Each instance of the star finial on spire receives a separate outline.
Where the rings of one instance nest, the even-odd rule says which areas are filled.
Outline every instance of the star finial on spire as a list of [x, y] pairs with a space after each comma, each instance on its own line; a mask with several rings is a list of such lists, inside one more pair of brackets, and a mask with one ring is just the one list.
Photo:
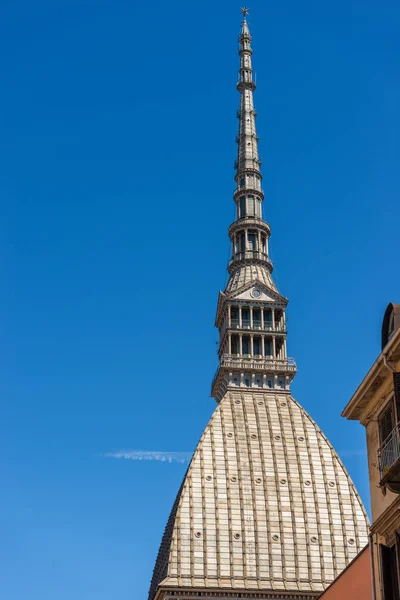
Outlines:
[[245, 6], [241, 8], [241, 12], [244, 16], [246, 19], [246, 17], [249, 13], [249, 9]]

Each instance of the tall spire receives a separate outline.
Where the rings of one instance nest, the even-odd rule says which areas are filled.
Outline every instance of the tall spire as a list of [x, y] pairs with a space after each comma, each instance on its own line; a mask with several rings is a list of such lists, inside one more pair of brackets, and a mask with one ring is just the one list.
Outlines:
[[[248, 10], [245, 6], [242, 10], [244, 17], [239, 38], [239, 48], [240, 64], [237, 88], [240, 94], [240, 105], [237, 115], [239, 119], [239, 129], [237, 138], [238, 150], [235, 166], [236, 189], [234, 193], [234, 199], [236, 203], [236, 214], [237, 220], [252, 219], [251, 226], [257, 219], [257, 232], [258, 243], [253, 243], [253, 237], [248, 240], [234, 236], [232, 240], [234, 243], [233, 254], [229, 267], [229, 273], [233, 272], [240, 262], [252, 260], [265, 265], [272, 273], [272, 263], [268, 256], [268, 240], [270, 233], [269, 226], [262, 221], [262, 204], [264, 196], [261, 184], [260, 160], [258, 150], [258, 137], [256, 131], [256, 113], [254, 108], [253, 95], [256, 85], [253, 79], [251, 37], [246, 17]], [[230, 234], [238, 227], [231, 226]]]
[[288, 300], [279, 294], [271, 276], [273, 265], [269, 255], [270, 226], [263, 220], [262, 207], [264, 195], [261, 185], [260, 159], [258, 152], [258, 137], [256, 131], [256, 113], [254, 108], [253, 95], [256, 85], [253, 79], [251, 36], [247, 20], [248, 9], [244, 7], [241, 12], [244, 16], [239, 37], [239, 49], [240, 63], [237, 87], [240, 94], [240, 106], [237, 114], [239, 119], [239, 130], [237, 138], [238, 149], [235, 178], [236, 184], [234, 199], [236, 206], [236, 219], [229, 228], [229, 234], [232, 244], [232, 255], [228, 265], [230, 277], [225, 291], [220, 293], [216, 321], [220, 333], [219, 366], [212, 385], [212, 394], [219, 402], [228, 389], [240, 387], [254, 387], [273, 392], [277, 389], [290, 393], [290, 384], [296, 372], [295, 361], [287, 357], [286, 346], [286, 326], [285, 313]]
[[237, 187], [234, 197], [237, 207], [237, 218], [228, 230], [232, 244], [232, 257], [229, 264], [229, 282], [219, 297], [216, 322], [219, 332], [219, 365], [211, 391], [218, 405], [201, 437], [171, 511], [154, 569], [149, 600], [164, 600], [195, 597], [199, 600], [217, 598], [315, 600], [368, 542], [368, 525], [366, 515], [353, 484], [334, 450], [316, 424], [290, 394], [290, 383], [296, 371], [294, 361], [286, 356], [286, 299], [278, 293], [271, 276], [272, 264], [268, 256], [269, 225], [262, 219], [261, 206], [263, 200], [252, 94], [255, 88], [252, 77], [250, 35], [245, 10], [240, 36], [240, 72], [238, 86], [241, 96], [238, 158], [236, 175]]
[[[239, 76], [237, 88], [241, 95], [240, 100], [240, 107], [238, 112], [239, 122], [238, 149], [238, 156], [235, 164], [236, 170], [236, 179], [239, 189], [241, 178], [245, 177], [245, 181], [241, 189], [257, 190], [259, 200], [262, 201], [263, 197], [261, 190], [260, 160], [258, 154], [258, 140], [256, 132], [255, 120], [256, 114], [254, 108], [253, 95], [256, 85], [253, 79], [251, 37], [246, 17], [248, 10], [246, 7], [242, 10], [245, 16], [242, 23], [241, 32], [239, 36], [239, 47], [240, 63]], [[254, 176], [254, 181], [246, 179], [246, 174]]]

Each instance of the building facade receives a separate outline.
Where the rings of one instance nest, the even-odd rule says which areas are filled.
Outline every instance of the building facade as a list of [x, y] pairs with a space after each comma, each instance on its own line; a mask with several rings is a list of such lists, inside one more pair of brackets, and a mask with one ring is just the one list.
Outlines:
[[400, 596], [400, 411], [400, 304], [389, 304], [385, 313], [382, 326], [382, 346], [380, 354], [342, 413], [347, 419], [358, 420], [366, 429], [372, 517], [370, 540], [373, 568], [372, 573], [375, 600], [399, 600]]
[[244, 8], [244, 17], [239, 38], [240, 67], [237, 88], [240, 94], [238, 142], [234, 196], [236, 219], [229, 228], [232, 252], [228, 266], [229, 280], [218, 300], [216, 323], [219, 333], [219, 366], [212, 384], [212, 396], [217, 400], [217, 407], [202, 435], [172, 509], [157, 558], [148, 600], [179, 598], [307, 599], [317, 598], [367, 544], [367, 517], [354, 485], [335, 451], [317, 425], [291, 394], [291, 383], [296, 373], [296, 362], [287, 356], [285, 315], [288, 301], [277, 289], [272, 277], [273, 266], [269, 254], [270, 227], [263, 217], [263, 194], [253, 94], [256, 86], [253, 78], [251, 37]]
[[370, 547], [366, 546], [346, 568], [322, 594], [318, 600], [373, 600], [372, 590], [371, 559]]

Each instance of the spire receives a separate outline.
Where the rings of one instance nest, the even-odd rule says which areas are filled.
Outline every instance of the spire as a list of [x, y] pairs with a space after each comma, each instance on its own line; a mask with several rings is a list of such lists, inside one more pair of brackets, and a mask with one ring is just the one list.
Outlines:
[[[256, 114], [254, 110], [253, 95], [256, 85], [253, 79], [251, 37], [246, 17], [245, 16], [242, 25], [239, 42], [240, 67], [237, 88], [241, 95], [239, 113], [238, 157], [236, 164], [236, 179], [237, 183], [246, 170], [254, 170], [258, 176], [257, 179], [261, 182], [260, 169], [260, 163], [258, 155], [258, 139], [256, 134], [255, 119]], [[248, 12], [246, 6], [242, 11], [246, 15]]]
[[235, 169], [236, 188], [234, 194], [236, 206], [236, 220], [229, 226], [229, 234], [232, 244], [232, 255], [228, 265], [229, 280], [224, 292], [220, 296], [217, 310], [216, 325], [220, 331], [219, 364], [212, 386], [212, 394], [219, 402], [228, 390], [244, 387], [261, 389], [275, 393], [278, 388], [283, 393], [290, 393], [290, 384], [296, 372], [295, 361], [287, 357], [286, 346], [286, 324], [285, 313], [288, 300], [278, 293], [272, 278], [273, 265], [269, 255], [270, 226], [263, 220], [262, 207], [264, 195], [261, 185], [260, 159], [258, 152], [258, 137], [256, 131], [256, 113], [254, 109], [253, 93], [257, 87], [253, 79], [251, 36], [247, 20], [248, 9], [244, 7], [241, 12], [244, 16], [239, 37], [239, 52], [240, 62], [237, 88], [240, 94], [240, 104], [238, 112], [239, 128], [237, 139], [238, 151]]
[[[237, 88], [240, 94], [240, 105], [237, 115], [239, 119], [239, 129], [237, 138], [238, 150], [237, 159], [235, 163], [235, 173], [236, 188], [234, 197], [237, 207], [236, 215], [238, 221], [244, 219], [256, 219], [259, 227], [258, 244], [242, 247], [241, 242], [235, 239], [232, 259], [229, 266], [229, 272], [232, 273], [238, 261], [254, 259], [258, 262], [262, 261], [271, 273], [272, 263], [268, 257], [268, 240], [270, 233], [268, 225], [262, 221], [262, 204], [264, 196], [261, 186], [260, 158], [258, 152], [258, 137], [256, 131], [256, 113], [254, 109], [253, 95], [256, 85], [253, 79], [251, 37], [246, 17], [248, 10], [246, 6], [241, 10], [244, 17], [239, 38], [239, 48], [240, 64]], [[253, 251], [252, 255], [245, 251]]]

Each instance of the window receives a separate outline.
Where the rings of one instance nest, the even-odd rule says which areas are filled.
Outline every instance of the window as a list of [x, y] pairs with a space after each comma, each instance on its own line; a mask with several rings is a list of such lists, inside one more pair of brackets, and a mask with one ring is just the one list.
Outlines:
[[242, 308], [242, 327], [245, 328], [250, 328], [250, 312], [248, 308]]
[[259, 337], [255, 337], [253, 340], [253, 354], [256, 356], [261, 354], [261, 340]]
[[261, 329], [261, 310], [259, 309], [253, 309], [253, 328], [256, 329]]
[[279, 338], [277, 339], [276, 340], [276, 357], [278, 358], [282, 358], [283, 346], [283, 339]]
[[[245, 183], [245, 179], [243, 176], [240, 180], [240, 188], [244, 187]], [[242, 201], [242, 198], [241, 199]], [[243, 199], [244, 201], [244, 198]]]
[[273, 380], [269, 379], [267, 381], [267, 387], [271, 389], [272, 389], [273, 386], [272, 381]]
[[249, 250], [257, 250], [257, 236], [255, 232], [251, 231], [249, 231], [248, 236], [248, 240]]
[[248, 196], [247, 200], [248, 202], [248, 214], [252, 216], [254, 216], [255, 212], [255, 201], [254, 196]]
[[231, 307], [231, 326], [234, 327], [238, 327], [239, 323], [239, 315], [238, 308], [236, 307]]
[[239, 217], [242, 218], [246, 216], [246, 199], [245, 197], [241, 197], [239, 201]]
[[279, 379], [278, 382], [279, 388], [284, 389], [284, 381], [283, 379]]
[[267, 310], [265, 311], [264, 312], [264, 328], [268, 330], [272, 329], [272, 314], [271, 310]]
[[396, 543], [391, 547], [380, 545], [383, 592], [383, 600], [399, 600], [399, 583], [398, 578], [397, 563], [399, 551], [399, 536], [396, 531]]
[[260, 389], [261, 385], [261, 380], [262, 379], [258, 378], [257, 377], [256, 382], [257, 387], [259, 387]]
[[393, 380], [394, 392], [395, 402], [397, 413], [397, 422], [399, 422], [400, 412], [400, 372], [397, 372], [393, 373]]
[[264, 236], [263, 235], [261, 239], [262, 245], [262, 251], [265, 255], [267, 253], [266, 248], [266, 237]]
[[239, 354], [239, 336], [237, 335], [232, 335], [231, 340], [231, 350], [232, 354], [237, 355]]
[[388, 405], [384, 410], [379, 417], [379, 430], [380, 442], [381, 444], [385, 441], [392, 431], [394, 427], [394, 416], [393, 403], [391, 400]]
[[265, 352], [265, 356], [271, 356], [272, 354], [272, 345], [271, 340], [265, 340], [264, 347]]
[[250, 353], [250, 343], [249, 345], [250, 340], [249, 336], [243, 336], [242, 341], [242, 354], [245, 355], [249, 355]]
[[261, 202], [260, 200], [256, 200], [255, 207], [255, 216], [258, 216], [256, 217], [261, 218]]
[[250, 382], [249, 378], [245, 378], [245, 385], [246, 387], [250, 387]]

